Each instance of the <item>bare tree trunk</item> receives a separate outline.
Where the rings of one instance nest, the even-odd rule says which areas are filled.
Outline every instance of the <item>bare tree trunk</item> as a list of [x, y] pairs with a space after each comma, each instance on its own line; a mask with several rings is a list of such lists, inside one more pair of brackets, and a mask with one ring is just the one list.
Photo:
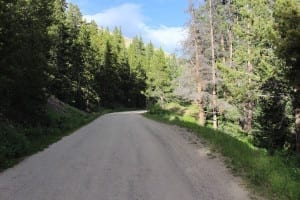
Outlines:
[[[223, 54], [222, 56], [222, 60], [224, 67], [226, 64], [226, 52], [225, 47], [224, 36], [222, 33], [221, 37], [221, 41], [220, 41], [222, 53]], [[227, 94], [226, 90], [227, 89], [223, 90], [223, 95], [225, 99], [227, 98]]]
[[226, 58], [225, 53], [226, 55], [224, 40], [224, 36], [222, 33], [221, 38], [221, 42], [220, 40], [222, 53], [223, 54], [222, 57], [222, 61], [225, 66], [226, 62]]
[[198, 110], [198, 116], [199, 124], [202, 126], [204, 126], [206, 121], [205, 112], [204, 112], [202, 96], [202, 86], [201, 82], [200, 67], [201, 69], [200, 62], [200, 54], [199, 43], [196, 39], [195, 41], [196, 53], [196, 73], [197, 91], [197, 100], [199, 112]]
[[296, 99], [295, 106], [296, 104], [295, 115], [295, 126], [296, 130], [295, 128], [296, 134], [296, 152], [299, 157], [300, 157], [300, 101], [298, 100], [297, 99], [300, 95], [299, 92], [300, 94], [300, 85], [296, 84], [295, 89], [296, 94]]
[[[246, 111], [245, 126], [244, 130], [248, 132], [250, 132], [252, 128], [253, 114], [254, 103], [251, 97], [252, 96], [248, 94], [248, 99], [249, 97], [246, 107]], [[251, 62], [251, 43], [250, 39], [248, 39], [247, 46], [247, 53], [248, 57], [247, 66], [248, 80], [248, 84], [250, 85], [252, 81], [251, 78], [251, 74], [253, 71], [253, 66]], [[247, 34], [250, 35], [250, 23], [248, 23], [247, 26]]]
[[[229, 67], [232, 68], [233, 62], [233, 46], [232, 31], [232, 24], [230, 24], [230, 27], [228, 31], [229, 47]], [[229, 15], [231, 18], [231, 0], [228, 1], [229, 9]], [[232, 23], [231, 21], [230, 23]]]
[[233, 64], [233, 45], [232, 36], [232, 32], [231, 27], [228, 32], [229, 44], [229, 67], [232, 68]]
[[254, 106], [253, 101], [248, 102], [245, 106], [245, 120], [243, 126], [243, 130], [245, 130], [247, 132], [251, 131], [252, 127], [253, 115], [253, 110]]
[[[195, 70], [197, 70], [196, 74], [197, 78], [196, 77], [197, 81], [197, 93], [198, 97], [197, 100], [199, 112], [198, 110], [198, 116], [199, 124], [202, 126], [204, 126], [206, 121], [206, 118], [203, 106], [202, 93], [201, 95], [202, 91], [202, 87], [200, 74], [198, 66], [197, 69]], [[199, 63], [200, 61], [199, 59], [195, 59], [198, 60]]]
[[190, 13], [192, 18], [192, 35], [194, 43], [195, 51], [195, 61], [197, 89], [197, 101], [199, 109], [198, 114], [199, 125], [204, 126], [206, 121], [205, 112], [204, 112], [202, 96], [202, 84], [200, 72], [201, 67], [200, 52], [201, 52], [200, 48], [199, 44], [200, 46], [199, 36], [200, 38], [199, 32], [196, 26], [196, 16], [194, 11], [193, 4], [192, 0], [190, 0], [189, 3], [190, 3], [189, 8]]
[[214, 41], [214, 31], [213, 24], [212, 7], [212, 0], [209, 0], [210, 21], [210, 27], [211, 45], [211, 53], [212, 61], [211, 59], [212, 68], [212, 72], [213, 90], [212, 95], [213, 101], [212, 99], [213, 109], [213, 128], [216, 129], [218, 128], [217, 114], [216, 109], [217, 111], [217, 102], [216, 85], [216, 77], [215, 62], [215, 58]]
[[296, 130], [296, 151], [298, 156], [300, 156], [300, 108], [296, 108], [295, 112], [295, 116]]

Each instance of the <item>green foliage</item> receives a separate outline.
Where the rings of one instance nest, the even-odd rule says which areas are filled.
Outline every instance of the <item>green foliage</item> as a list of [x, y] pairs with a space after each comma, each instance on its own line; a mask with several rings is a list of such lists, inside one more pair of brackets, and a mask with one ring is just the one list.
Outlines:
[[0, 168], [6, 165], [10, 165], [10, 159], [14, 159], [17, 158], [22, 155], [28, 151], [29, 143], [27, 139], [24, 135], [24, 134], [20, 133], [17, 128], [13, 127], [8, 121], [2, 122], [0, 122], [0, 151]]
[[279, 0], [275, 2], [274, 10], [275, 22], [276, 22], [274, 27], [277, 32], [276, 36], [274, 37], [273, 44], [276, 48], [276, 54], [284, 60], [286, 65], [282, 66], [282, 70], [289, 85], [289, 86], [294, 89], [290, 91], [290, 95], [292, 96], [293, 104], [292, 103], [295, 117], [295, 123], [294, 130], [296, 137], [296, 149], [298, 154], [300, 154], [300, 118], [299, 114], [300, 108], [300, 50], [300, 5], [299, 1], [295, 0]]
[[85, 113], [73, 107], [66, 105], [65, 104], [63, 109], [59, 110], [49, 107], [46, 112], [47, 120], [46, 124], [34, 125], [26, 125], [13, 122], [3, 121], [0, 122], [0, 171], [6, 168], [11, 166], [20, 160], [25, 156], [30, 155], [39, 151], [47, 147], [51, 144], [59, 140], [63, 137], [69, 134], [78, 128], [90, 122], [101, 115], [113, 110], [104, 109], [98, 110], [96, 113], [90, 114]]
[[276, 47], [277, 52], [276, 53], [286, 61], [287, 65], [284, 69], [288, 78], [292, 84], [299, 84], [300, 80], [300, 68], [299, 70], [300, 62], [300, 40], [299, 42], [300, 34], [300, 5], [299, 1], [295, 0], [279, 0], [275, 2], [274, 11], [275, 23], [274, 27], [277, 32], [273, 41], [273, 43]]
[[[275, 1], [261, 0], [257, 1], [236, 0], [232, 1], [213, 1], [213, 24], [216, 55], [219, 80], [218, 97], [219, 129], [228, 131], [241, 128], [249, 135], [248, 140], [254, 141], [255, 145], [265, 148], [271, 152], [275, 150], [295, 149], [295, 133], [300, 139], [300, 125], [299, 120], [295, 120], [293, 116], [300, 107], [300, 74], [299, 67], [300, 5], [297, 0], [281, 0]], [[195, 9], [196, 16], [195, 23], [190, 25], [191, 30], [196, 26], [199, 30], [198, 35], [189, 38], [187, 42], [192, 43], [192, 38], [198, 37], [201, 57], [201, 86], [203, 91], [209, 91], [210, 83], [205, 78], [208, 74], [205, 69], [206, 64], [210, 64], [209, 41], [209, 31], [208, 27], [209, 11], [208, 3]], [[207, 125], [210, 126], [211, 113], [207, 112]], [[194, 58], [195, 52], [189, 48], [188, 52], [190, 57]], [[205, 99], [203, 93], [202, 101], [211, 101], [209, 97]], [[198, 87], [194, 84], [194, 88]]]
[[149, 107], [149, 113], [152, 114], [159, 114], [157, 115], [161, 114], [165, 114], [169, 112], [160, 108], [162, 107], [158, 104], [155, 104]]
[[164, 89], [170, 87], [170, 84], [165, 84], [171, 76], [171, 72], [168, 68], [167, 58], [162, 50], [155, 50], [152, 44], [147, 45], [147, 53], [145, 50], [145, 46], [141, 38], [135, 38], [129, 48], [126, 48], [124, 38], [120, 29], [116, 27], [112, 33], [107, 29], [99, 28], [95, 22], [87, 23], [83, 18], [79, 8], [70, 2], [67, 7], [65, 0], [37, 1], [18, 0], [10, 2], [0, 1], [1, 5], [0, 16], [3, 20], [0, 23], [0, 90], [1, 94], [0, 105], [0, 114], [14, 121], [28, 121], [40, 123], [45, 119], [45, 107], [48, 96], [54, 95], [61, 100], [77, 108], [87, 111], [94, 111], [100, 106], [116, 107], [120, 106], [131, 107], [145, 107], [146, 103], [145, 90], [153, 86], [146, 83], [147, 77], [157, 72], [164, 76], [151, 78], [163, 78], [164, 83], [154, 83], [161, 92], [150, 96], [155, 99], [163, 95]]
[[266, 148], [272, 152], [277, 149], [284, 149], [284, 145], [290, 148], [295, 145], [287, 143], [291, 140], [288, 139], [292, 136], [290, 128], [292, 123], [292, 114], [291, 110], [288, 110], [288, 105], [291, 104], [291, 99], [288, 95], [288, 89], [287, 84], [281, 81], [274, 78], [270, 78], [261, 89], [264, 91], [265, 96], [260, 98], [260, 100], [258, 103], [258, 107], [255, 119], [257, 129], [253, 131], [254, 141], [256, 145], [262, 147]]
[[155, 102], [163, 103], [168, 101], [172, 95], [172, 80], [175, 78], [172, 78], [171, 67], [167, 61], [167, 58], [164, 53], [162, 49], [158, 49], [160, 50], [155, 50], [150, 60], [149, 67], [147, 71], [147, 88], [145, 92], [145, 93], [147, 97]]
[[47, 1], [43, 2], [35, 0], [29, 1], [19, 0], [8, 3], [1, 1], [0, 15], [1, 19], [0, 26], [0, 58], [0, 91], [1, 95], [0, 106], [0, 112], [12, 119], [20, 121], [29, 121], [33, 123], [43, 115], [47, 97], [44, 91], [48, 83], [47, 71], [49, 71], [47, 58], [50, 47], [50, 43], [47, 31], [52, 21], [51, 17], [53, 1]]
[[227, 64], [219, 63], [219, 68], [223, 71], [221, 75], [227, 88], [232, 96], [234, 97], [233, 101], [237, 104], [241, 104], [241, 110], [244, 109], [243, 103], [256, 100], [263, 93], [260, 89], [262, 84], [276, 73], [279, 61], [271, 47], [271, 37], [274, 33], [273, 24], [274, 26], [274, 19], [272, 15], [272, 8], [268, 1], [264, 0], [260, 1], [251, 1], [237, 0], [239, 1], [234, 1], [232, 6], [237, 15], [239, 16], [232, 27], [233, 33], [236, 39], [234, 43], [233, 65], [231, 69]]
[[[130, 78], [131, 82], [130, 87], [130, 96], [131, 96], [130, 100], [134, 106], [135, 104], [137, 108], [141, 106], [144, 107], [146, 104], [146, 98], [144, 94], [146, 87], [146, 72], [148, 68], [147, 59], [145, 56], [145, 45], [142, 40], [141, 38], [135, 37], [134, 37], [128, 49], [128, 61], [130, 68]], [[147, 47], [152, 44], [150, 42], [150, 44]], [[152, 45], [152, 50], [153, 50], [153, 46]]]
[[145, 103], [145, 95], [147, 98], [147, 104], [154, 104], [158, 102], [165, 102], [169, 100], [172, 95], [174, 85], [172, 81], [176, 78], [177, 68], [176, 58], [173, 56], [166, 55], [162, 49], [154, 49], [154, 48], [151, 42], [145, 46], [141, 38], [135, 37], [129, 47], [128, 53], [129, 59], [129, 63], [131, 70], [131, 74], [135, 76], [132, 78], [137, 84], [131, 88], [132, 94], [140, 100]]

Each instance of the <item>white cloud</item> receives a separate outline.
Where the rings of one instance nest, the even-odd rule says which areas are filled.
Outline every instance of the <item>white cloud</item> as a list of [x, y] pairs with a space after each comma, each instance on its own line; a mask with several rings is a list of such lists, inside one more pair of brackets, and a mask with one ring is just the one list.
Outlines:
[[170, 27], [162, 25], [158, 27], [154, 28], [146, 24], [147, 18], [141, 13], [142, 9], [141, 5], [128, 3], [109, 9], [102, 11], [104, 12], [97, 13], [93, 15], [87, 15], [83, 17], [88, 21], [95, 20], [99, 26], [112, 28], [116, 27], [121, 27], [123, 34], [128, 37], [132, 37], [136, 35], [140, 35], [146, 42], [152, 41], [153, 44], [157, 47], [161, 47], [165, 50], [171, 53], [174, 52], [175, 49], [180, 47], [180, 42], [185, 38], [186, 34], [183, 27]]
[[184, 28], [182, 27], [171, 27], [163, 26], [163, 25], [155, 29], [156, 28], [153, 28], [145, 27], [144, 32], [145, 30], [145, 39], [149, 41], [150, 39], [156, 46], [160, 46], [164, 49], [169, 52], [173, 52], [177, 47], [177, 50], [180, 46], [181, 41], [183, 41], [186, 36], [186, 32]]

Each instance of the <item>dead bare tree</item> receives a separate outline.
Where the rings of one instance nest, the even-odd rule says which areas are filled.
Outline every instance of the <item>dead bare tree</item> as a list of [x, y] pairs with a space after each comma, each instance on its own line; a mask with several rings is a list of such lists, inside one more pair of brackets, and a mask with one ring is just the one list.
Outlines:
[[213, 88], [212, 95], [212, 104], [213, 122], [213, 126], [216, 130], [218, 128], [217, 113], [217, 100], [216, 81], [216, 76], [215, 61], [215, 57], [214, 38], [214, 28], [213, 24], [212, 5], [212, 0], [209, 0], [209, 6], [210, 30], [211, 48], [211, 57], [212, 75], [212, 84]]
[[198, 116], [199, 124], [203, 126], [205, 125], [206, 118], [205, 115], [203, 102], [202, 95], [202, 83], [200, 71], [201, 69], [201, 64], [200, 55], [201, 51], [200, 47], [200, 43], [199, 36], [200, 38], [199, 29], [197, 26], [196, 15], [193, 2], [194, 1], [190, 0], [189, 3], [189, 12], [191, 16], [191, 21], [190, 28], [193, 45], [195, 49], [195, 62], [193, 63], [195, 67], [196, 74], [197, 90], [197, 102], [199, 109]]

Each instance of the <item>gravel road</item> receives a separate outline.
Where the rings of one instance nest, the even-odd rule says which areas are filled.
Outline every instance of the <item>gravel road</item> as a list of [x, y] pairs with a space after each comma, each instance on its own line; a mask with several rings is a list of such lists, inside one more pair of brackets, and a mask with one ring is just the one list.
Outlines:
[[26, 159], [18, 165], [0, 174], [0, 200], [245, 200], [249, 199], [249, 194], [238, 178], [233, 176], [218, 157], [211, 156], [208, 149], [195, 137], [184, 129], [174, 126], [167, 125], [152, 121], [143, 117], [137, 112], [123, 112], [104, 115], [88, 125], [78, 130], [73, 134], [62, 139], [45, 150]]

